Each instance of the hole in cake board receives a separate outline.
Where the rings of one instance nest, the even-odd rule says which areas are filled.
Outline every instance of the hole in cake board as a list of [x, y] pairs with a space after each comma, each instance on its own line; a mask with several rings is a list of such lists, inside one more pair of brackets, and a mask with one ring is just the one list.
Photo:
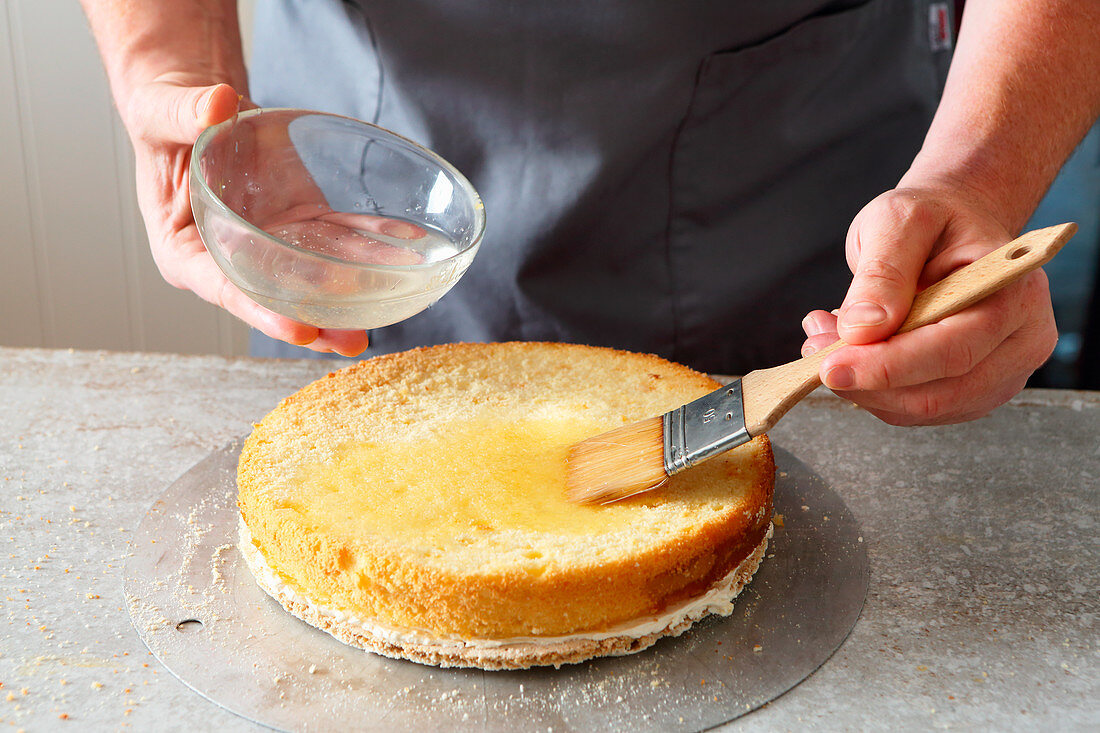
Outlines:
[[203, 630], [204, 623], [197, 619], [192, 618], [179, 621], [175, 626], [176, 630], [182, 633], [192, 633]]

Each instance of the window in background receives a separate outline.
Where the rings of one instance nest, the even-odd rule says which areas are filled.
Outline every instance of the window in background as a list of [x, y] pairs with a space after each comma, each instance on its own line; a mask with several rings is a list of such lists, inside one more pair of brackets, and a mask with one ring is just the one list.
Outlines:
[[1089, 318], [1090, 304], [1094, 315], [1100, 308], [1100, 300], [1095, 297], [1098, 265], [1100, 261], [1100, 124], [1096, 124], [1064, 167], [1027, 226], [1027, 230], [1073, 221], [1079, 225], [1079, 232], [1045, 269], [1049, 277], [1059, 333], [1059, 341], [1052, 358], [1032, 379], [1028, 386], [1100, 389], [1100, 363], [1082, 359], [1082, 354], [1100, 349], [1100, 313]]

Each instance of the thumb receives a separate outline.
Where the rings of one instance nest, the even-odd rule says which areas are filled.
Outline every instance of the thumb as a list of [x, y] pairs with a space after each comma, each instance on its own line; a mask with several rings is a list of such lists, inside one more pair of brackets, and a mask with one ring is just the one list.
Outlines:
[[148, 84], [132, 98], [130, 108], [131, 133], [143, 139], [184, 144], [192, 144], [201, 132], [208, 127], [230, 118], [237, 113], [241, 98], [231, 85], [219, 84], [207, 86], [187, 86], [172, 82], [159, 81]]
[[842, 340], [851, 344], [864, 344], [884, 340], [893, 334], [908, 315], [921, 273], [937, 240], [942, 232], [945, 221], [938, 208], [920, 200], [917, 196], [896, 192], [889, 192], [871, 202], [857, 217], [848, 235], [849, 262], [853, 271], [853, 278], [839, 312], [837, 333]]

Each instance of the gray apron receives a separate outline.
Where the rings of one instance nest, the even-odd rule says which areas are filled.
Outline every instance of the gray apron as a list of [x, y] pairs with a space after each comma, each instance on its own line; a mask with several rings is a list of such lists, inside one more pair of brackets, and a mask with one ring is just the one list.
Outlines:
[[[250, 87], [258, 104], [333, 111], [380, 124], [434, 149], [465, 173], [484, 198], [488, 225], [483, 247], [463, 280], [435, 306], [407, 321], [371, 332], [369, 355], [452, 341], [549, 340], [603, 345], [658, 354], [710, 372], [740, 373], [796, 358], [803, 338], [799, 323], [809, 309], [839, 306], [849, 280], [843, 242], [850, 220], [866, 202], [898, 181], [920, 146], [943, 86], [951, 45], [930, 35], [930, 19], [948, 5], [927, 0], [670, 2], [663, 0], [508, 2], [500, 0], [270, 0], [258, 4]], [[305, 356], [312, 352], [258, 337], [253, 343], [256, 355]]]

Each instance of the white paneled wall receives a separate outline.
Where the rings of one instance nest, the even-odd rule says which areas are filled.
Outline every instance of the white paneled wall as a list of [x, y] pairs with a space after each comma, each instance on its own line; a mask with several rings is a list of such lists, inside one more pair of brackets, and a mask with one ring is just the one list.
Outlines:
[[84, 15], [75, 0], [2, 0], [0, 15], [0, 223], [0, 345], [91, 348], [239, 355], [247, 352], [247, 328], [226, 313], [164, 283], [152, 261], [134, 193], [133, 154], [112, 104], [105, 75]]

